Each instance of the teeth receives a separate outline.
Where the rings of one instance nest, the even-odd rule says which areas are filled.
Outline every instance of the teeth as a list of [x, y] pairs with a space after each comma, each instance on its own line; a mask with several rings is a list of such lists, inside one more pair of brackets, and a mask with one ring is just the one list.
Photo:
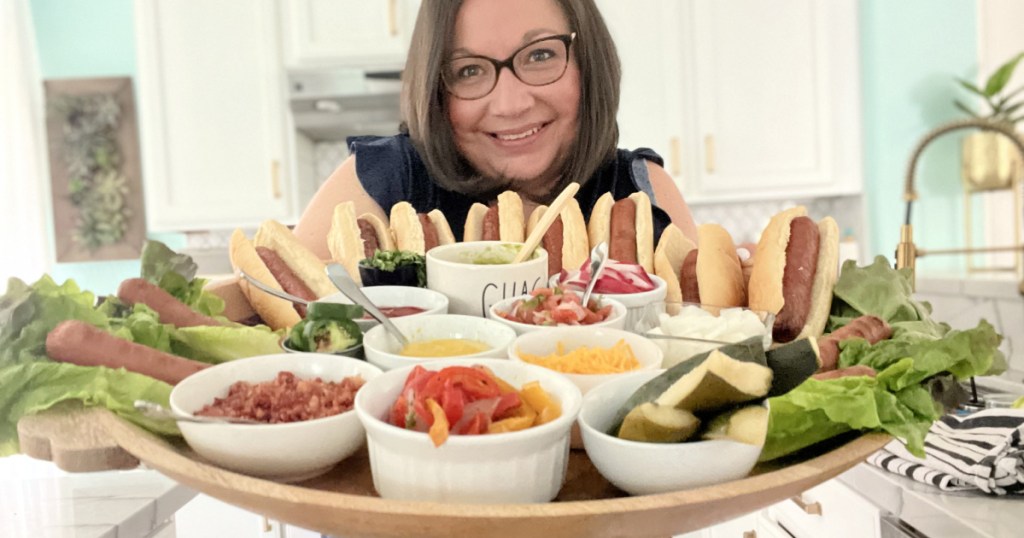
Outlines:
[[516, 140], [524, 138], [534, 134], [539, 131], [540, 127], [536, 127], [532, 129], [522, 133], [510, 135], [497, 135], [497, 139], [509, 141]]

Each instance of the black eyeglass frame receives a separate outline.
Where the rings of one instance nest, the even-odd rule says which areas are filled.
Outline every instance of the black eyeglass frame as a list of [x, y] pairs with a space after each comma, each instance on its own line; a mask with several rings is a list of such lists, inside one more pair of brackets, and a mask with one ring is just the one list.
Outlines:
[[[448, 93], [459, 100], [476, 100], [485, 97], [491, 93], [496, 86], [502, 69], [507, 67], [512, 74], [520, 81], [530, 86], [539, 87], [553, 84], [562, 78], [567, 69], [570, 58], [571, 46], [575, 39], [577, 32], [543, 37], [530, 42], [517, 49], [514, 53], [504, 60], [498, 60], [490, 57], [479, 55], [473, 55], [461, 56], [445, 62], [442, 67], [442, 80]], [[514, 60], [518, 54], [540, 42], [556, 39], [564, 44], [566, 51], [566, 61], [560, 74], [553, 80], [540, 84], [532, 84], [522, 79], [515, 69]], [[452, 90], [452, 85], [448, 79], [449, 66], [456, 61], [466, 59], [478, 59], [486, 61], [493, 65], [495, 69], [495, 73], [492, 85], [487, 91], [478, 97], [467, 98], [461, 97]]]

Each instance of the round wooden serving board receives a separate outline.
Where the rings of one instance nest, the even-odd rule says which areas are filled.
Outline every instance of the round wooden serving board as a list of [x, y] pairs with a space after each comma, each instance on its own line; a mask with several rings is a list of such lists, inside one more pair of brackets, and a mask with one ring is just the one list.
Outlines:
[[365, 449], [345, 461], [326, 475], [298, 484], [282, 484], [233, 473], [204, 462], [181, 441], [170, 441], [145, 431], [102, 408], [59, 410], [25, 418], [18, 424], [22, 450], [30, 456], [52, 460], [67, 471], [89, 471], [130, 466], [135, 459], [196, 490], [276, 520], [325, 533], [350, 538], [360, 536], [589, 536], [668, 536], [706, 527], [750, 512], [798, 494], [845, 471], [882, 447], [890, 438], [882, 433], [846, 438], [844, 443], [817, 447], [817, 451], [780, 465], [759, 467], [747, 478], [713, 486], [656, 495], [630, 497], [600, 476], [583, 451], [572, 451], [566, 482], [557, 499], [551, 503], [520, 505], [469, 505], [384, 500], [376, 496]]

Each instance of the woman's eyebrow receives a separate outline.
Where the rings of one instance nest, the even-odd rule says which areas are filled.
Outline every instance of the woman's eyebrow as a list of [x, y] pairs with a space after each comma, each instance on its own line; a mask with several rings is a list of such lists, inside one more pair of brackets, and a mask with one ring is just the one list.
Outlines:
[[[545, 34], [557, 35], [558, 31], [546, 28], [537, 28], [524, 33], [519, 45], [524, 45]], [[458, 47], [451, 50], [451, 55], [461, 55], [478, 56], [479, 54], [465, 47]]]

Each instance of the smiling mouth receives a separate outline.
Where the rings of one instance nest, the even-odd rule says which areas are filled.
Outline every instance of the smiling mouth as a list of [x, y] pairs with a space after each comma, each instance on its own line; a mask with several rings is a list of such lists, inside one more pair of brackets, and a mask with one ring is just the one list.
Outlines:
[[548, 125], [543, 123], [543, 125], [537, 126], [518, 133], [504, 133], [500, 134], [496, 133], [491, 133], [490, 136], [501, 141], [515, 141], [524, 139], [536, 134]]

